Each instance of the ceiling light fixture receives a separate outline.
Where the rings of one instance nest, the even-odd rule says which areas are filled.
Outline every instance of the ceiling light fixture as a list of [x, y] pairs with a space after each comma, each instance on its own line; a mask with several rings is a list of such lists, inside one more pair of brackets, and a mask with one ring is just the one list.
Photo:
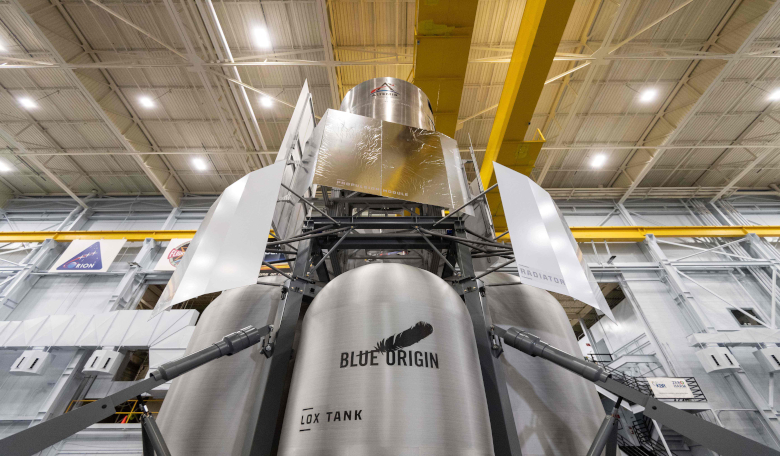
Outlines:
[[261, 98], [261, 105], [266, 108], [269, 108], [273, 106], [273, 102], [272, 98], [268, 97], [269, 96], [265, 96]]
[[208, 167], [205, 161], [201, 158], [193, 158], [192, 160], [192, 164], [194, 168], [200, 171], [204, 171], [208, 169]]
[[0, 172], [4, 172], [3, 173], [12, 171], [13, 169], [12, 167], [7, 164], [3, 161], [0, 161]]
[[779, 89], [770, 93], [768, 100], [773, 101], [775, 101], [780, 100], [780, 89]]
[[148, 108], [146, 109], [152, 108], [155, 106], [155, 102], [150, 97], [146, 96], [143, 96], [139, 98], [139, 102], [143, 107]]
[[657, 90], [653, 89], [647, 89], [641, 93], [639, 98], [641, 102], [649, 102], [655, 99], [657, 95]]
[[25, 98], [21, 98], [18, 100], [22, 107], [26, 108], [27, 109], [32, 109], [37, 108], [38, 105], [35, 102], [35, 101], [30, 98], [24, 97]]
[[261, 48], [270, 48], [272, 45], [269, 33], [265, 27], [260, 26], [253, 28], [252, 34], [256, 45]]
[[592, 160], [591, 161], [591, 166], [595, 168], [599, 168], [603, 166], [606, 161], [607, 156], [603, 154], [599, 154], [595, 156], [594, 156]]

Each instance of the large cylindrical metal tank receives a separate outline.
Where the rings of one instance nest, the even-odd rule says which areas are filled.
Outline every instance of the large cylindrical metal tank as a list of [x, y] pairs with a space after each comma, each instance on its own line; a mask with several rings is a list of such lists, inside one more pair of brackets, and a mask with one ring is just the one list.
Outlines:
[[282, 431], [278, 456], [349, 455], [390, 456], [407, 455], [446, 456], [493, 456], [492, 439], [484, 390], [470, 316], [458, 294], [443, 280], [427, 271], [403, 264], [370, 264], [344, 273], [325, 286], [315, 298], [305, 316]]
[[342, 102], [340, 109], [341, 111], [432, 131], [435, 130], [434, 120], [431, 105], [428, 98], [424, 92], [414, 85], [404, 80], [390, 77], [370, 79], [359, 84], [348, 92]]
[[[259, 384], [259, 375], [266, 359], [259, 344], [234, 355], [218, 359], [196, 369], [174, 380], [166, 396], [157, 420], [169, 448], [174, 455], [201, 456], [225, 455], [241, 456], [246, 434], [256, 417], [251, 416], [257, 389], [262, 388]], [[230, 333], [249, 325], [260, 327], [273, 323], [281, 294], [281, 287], [264, 285], [253, 285], [225, 291], [207, 307], [201, 316], [186, 350], [186, 354], [205, 348]], [[284, 277], [263, 278], [264, 282], [283, 283]]]
[[[605, 414], [594, 385], [578, 376], [546, 360], [530, 356], [506, 346], [502, 359], [512, 407], [523, 456], [584, 455], [590, 446]], [[493, 324], [504, 327], [513, 326], [532, 333], [551, 345], [576, 356], [582, 356], [570, 323], [560, 303], [549, 292], [527, 285], [515, 285], [487, 287], [486, 298]], [[503, 273], [493, 273], [484, 277], [485, 284], [490, 285], [521, 282], [517, 276]]]

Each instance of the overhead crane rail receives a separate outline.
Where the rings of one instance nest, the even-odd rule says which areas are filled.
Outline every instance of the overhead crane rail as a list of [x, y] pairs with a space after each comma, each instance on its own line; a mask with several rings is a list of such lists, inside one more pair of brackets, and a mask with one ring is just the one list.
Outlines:
[[[642, 242], [647, 234], [652, 234], [656, 237], [677, 238], [718, 237], [737, 238], [753, 233], [760, 237], [780, 237], [780, 226], [772, 225], [745, 225], [743, 226], [588, 226], [570, 227], [574, 238], [579, 242], [601, 241], [612, 242]], [[148, 239], [163, 241], [180, 238], [193, 238], [197, 230], [133, 230], [131, 231], [22, 231], [0, 232], [0, 243], [36, 243], [51, 239], [60, 242], [68, 242], [78, 240], [122, 239], [133, 242], [138, 242]], [[509, 240], [509, 235], [497, 234], [503, 240]], [[270, 242], [275, 238], [269, 237]]]

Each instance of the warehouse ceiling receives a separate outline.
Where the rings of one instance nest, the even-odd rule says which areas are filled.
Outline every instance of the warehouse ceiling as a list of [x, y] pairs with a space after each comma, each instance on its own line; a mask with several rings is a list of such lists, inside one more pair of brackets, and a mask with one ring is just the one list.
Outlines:
[[[415, 2], [404, 0], [285, 0], [279, 1], [167, 0], [0, 0], [0, 193], [6, 197], [68, 194], [80, 200], [92, 193], [112, 195], [162, 194], [175, 206], [184, 195], [215, 194], [246, 173], [273, 162], [303, 81], [309, 80], [317, 116], [337, 104], [346, 91], [367, 78], [382, 76], [409, 78], [414, 60]], [[780, 5], [767, 0], [576, 0], [541, 97], [521, 101], [537, 104], [526, 139], [539, 129], [547, 139], [531, 176], [559, 198], [728, 197], [739, 191], [780, 195], [780, 112], [780, 63]], [[490, 133], [525, 3], [517, 0], [479, 0], [455, 137], [465, 152], [471, 140], [480, 161]]]

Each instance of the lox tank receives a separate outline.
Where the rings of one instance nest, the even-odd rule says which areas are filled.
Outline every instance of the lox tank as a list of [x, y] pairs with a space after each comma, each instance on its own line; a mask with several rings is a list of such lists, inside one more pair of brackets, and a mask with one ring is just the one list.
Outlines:
[[[545, 360], [529, 356], [506, 346], [502, 359], [511, 404], [523, 456], [586, 455], [605, 413], [592, 383]], [[486, 288], [486, 300], [494, 325], [505, 327], [513, 326], [534, 334], [551, 345], [576, 356], [581, 352], [570, 323], [562, 306], [549, 292], [527, 285], [520, 284], [519, 276], [496, 272], [482, 278], [487, 285], [519, 283], [515, 285]]]
[[305, 316], [284, 421], [278, 455], [283, 456], [347, 455], [395, 456], [402, 455], [451, 456], [486, 456], [494, 454], [484, 389], [470, 316], [458, 294], [444, 281], [430, 272], [404, 264], [370, 264], [344, 273], [325, 286], [313, 301]]
[[[261, 370], [266, 359], [259, 344], [232, 356], [224, 357], [200, 367], [174, 380], [166, 396], [157, 420], [169, 448], [174, 455], [202, 456], [222, 455], [231, 456], [241, 456], [247, 432], [257, 415], [255, 408], [256, 391], [260, 388], [259, 382]], [[208, 306], [201, 316], [186, 350], [187, 354], [203, 349], [228, 334], [251, 324], [260, 327], [273, 323], [280, 298], [280, 287], [264, 285], [253, 285], [225, 291]], [[267, 277], [264, 282], [283, 282], [283, 277]]]

